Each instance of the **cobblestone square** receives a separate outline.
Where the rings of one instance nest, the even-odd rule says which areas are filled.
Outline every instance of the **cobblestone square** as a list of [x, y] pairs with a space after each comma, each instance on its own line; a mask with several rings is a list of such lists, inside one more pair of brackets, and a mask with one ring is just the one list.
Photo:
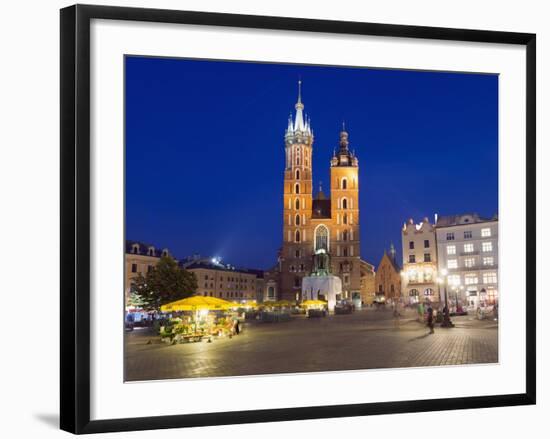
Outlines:
[[498, 323], [491, 320], [478, 320], [471, 316], [453, 317], [456, 327], [448, 329], [436, 326], [435, 333], [430, 335], [425, 325], [416, 321], [414, 312], [407, 313], [396, 328], [390, 312], [368, 309], [351, 314], [309, 319], [298, 315], [288, 322], [272, 323], [246, 322], [241, 334], [232, 338], [215, 339], [212, 343], [203, 342], [173, 345], [166, 345], [145, 329], [134, 331], [125, 335], [126, 381], [250, 375], [386, 368], [440, 366], [491, 363], [498, 362]]

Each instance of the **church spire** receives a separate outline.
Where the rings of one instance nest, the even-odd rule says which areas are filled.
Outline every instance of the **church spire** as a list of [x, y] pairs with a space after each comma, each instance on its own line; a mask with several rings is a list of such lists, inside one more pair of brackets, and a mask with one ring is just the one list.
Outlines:
[[296, 105], [295, 103], [296, 115], [294, 127], [294, 131], [299, 131], [306, 132], [306, 125], [305, 125], [303, 112], [304, 106], [301, 99], [301, 79], [298, 82], [298, 97]]
[[349, 135], [345, 128], [345, 121], [342, 121], [342, 129], [340, 133], [340, 143], [339, 141], [340, 147], [340, 151], [346, 151], [348, 150], [349, 142], [349, 138], [348, 140]]

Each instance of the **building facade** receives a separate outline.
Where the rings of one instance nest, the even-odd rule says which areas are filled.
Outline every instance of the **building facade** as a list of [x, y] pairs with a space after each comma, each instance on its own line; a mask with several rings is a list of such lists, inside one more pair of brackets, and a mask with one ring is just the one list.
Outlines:
[[330, 162], [330, 197], [326, 197], [321, 188], [314, 198], [313, 193], [313, 149], [314, 137], [310, 120], [305, 117], [299, 82], [299, 90], [295, 117], [290, 116], [285, 135], [285, 159], [283, 202], [283, 242], [279, 259], [278, 298], [294, 301], [301, 299], [301, 287], [303, 278], [311, 273], [314, 253], [320, 251], [328, 252], [330, 259], [330, 272], [342, 279], [342, 298], [347, 299], [360, 294], [361, 286], [359, 221], [359, 198], [358, 159], [350, 149], [348, 132], [342, 127], [339, 144]]
[[375, 277], [376, 273], [374, 265], [371, 264], [363, 260], [360, 261], [361, 273], [361, 281], [360, 288], [361, 302], [366, 305], [371, 305], [375, 300], [376, 290], [376, 286]]
[[[264, 271], [252, 269], [239, 269], [227, 264], [223, 264], [215, 258], [202, 258], [199, 254], [176, 261], [179, 267], [194, 273], [197, 279], [197, 289], [196, 294], [206, 296], [216, 297], [231, 301], [261, 300], [265, 294]], [[127, 241], [125, 256], [125, 298], [128, 298], [133, 288], [133, 279], [140, 274], [144, 276], [157, 264], [161, 257], [166, 256], [173, 257], [167, 248], [159, 249], [152, 245], [145, 244], [138, 241]]]
[[402, 288], [401, 283], [401, 270], [397, 262], [395, 251], [392, 244], [389, 254], [385, 251], [376, 271], [375, 276], [375, 284], [376, 290], [374, 298], [374, 302], [396, 303], [400, 302]]
[[161, 249], [155, 247], [155, 246], [136, 241], [126, 241], [125, 258], [125, 299], [127, 300], [133, 288], [133, 280], [140, 274], [144, 275], [156, 265], [162, 256], [170, 256], [169, 250], [165, 248]]
[[483, 218], [476, 214], [468, 214], [438, 217], [436, 226], [439, 271], [447, 270], [448, 274], [446, 278], [448, 299], [451, 303], [475, 309], [484, 304], [495, 304], [498, 300], [498, 219], [496, 215], [492, 218]]
[[198, 261], [186, 266], [185, 269], [195, 274], [197, 281], [197, 294], [205, 296], [216, 297], [230, 301], [251, 301], [257, 299], [257, 273], [253, 271], [229, 268], [225, 265], [218, 262], [205, 260], [203, 261]]
[[440, 287], [437, 281], [437, 251], [435, 226], [429, 222], [428, 218], [424, 218], [422, 222], [416, 225], [412, 219], [403, 225], [402, 234], [403, 276], [403, 295], [406, 303], [411, 304], [428, 301], [437, 304], [441, 303], [440, 291]]

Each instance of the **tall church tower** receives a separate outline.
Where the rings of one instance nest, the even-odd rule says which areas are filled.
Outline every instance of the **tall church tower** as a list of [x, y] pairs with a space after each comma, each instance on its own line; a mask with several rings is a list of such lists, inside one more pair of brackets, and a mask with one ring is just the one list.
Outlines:
[[344, 124], [340, 133], [339, 149], [334, 154], [330, 162], [331, 194], [331, 216], [334, 224], [331, 230], [331, 239], [334, 244], [331, 249], [332, 265], [332, 273], [339, 276], [342, 280], [343, 299], [352, 298], [352, 293], [360, 290], [360, 258], [359, 213], [359, 199], [358, 160], [354, 153], [349, 149], [349, 136]]
[[283, 295], [282, 299], [297, 300], [301, 291], [301, 279], [311, 271], [311, 251], [313, 238], [310, 226], [312, 207], [312, 164], [313, 142], [314, 138], [309, 119], [304, 114], [304, 107], [301, 94], [301, 81], [298, 81], [298, 98], [295, 107], [296, 113], [294, 118], [290, 115], [287, 128], [285, 132], [285, 152], [286, 156], [284, 176], [283, 241], [281, 270], [283, 274], [281, 288]]

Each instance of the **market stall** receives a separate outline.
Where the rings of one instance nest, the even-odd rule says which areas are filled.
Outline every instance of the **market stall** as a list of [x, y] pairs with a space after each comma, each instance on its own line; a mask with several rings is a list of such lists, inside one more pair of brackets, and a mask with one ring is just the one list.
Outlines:
[[301, 305], [306, 311], [306, 315], [309, 317], [323, 317], [327, 315], [328, 303], [321, 300], [313, 300], [308, 300], [304, 301]]
[[[215, 297], [197, 296], [193, 296], [161, 306], [161, 311], [165, 313], [172, 313], [171, 318], [167, 320], [166, 325], [160, 327], [160, 335], [163, 340], [173, 343], [199, 341], [206, 339], [211, 342], [213, 336], [231, 336], [235, 331], [236, 321], [230, 316], [225, 314], [234, 307], [233, 303]], [[184, 312], [190, 312], [188, 315]]]

